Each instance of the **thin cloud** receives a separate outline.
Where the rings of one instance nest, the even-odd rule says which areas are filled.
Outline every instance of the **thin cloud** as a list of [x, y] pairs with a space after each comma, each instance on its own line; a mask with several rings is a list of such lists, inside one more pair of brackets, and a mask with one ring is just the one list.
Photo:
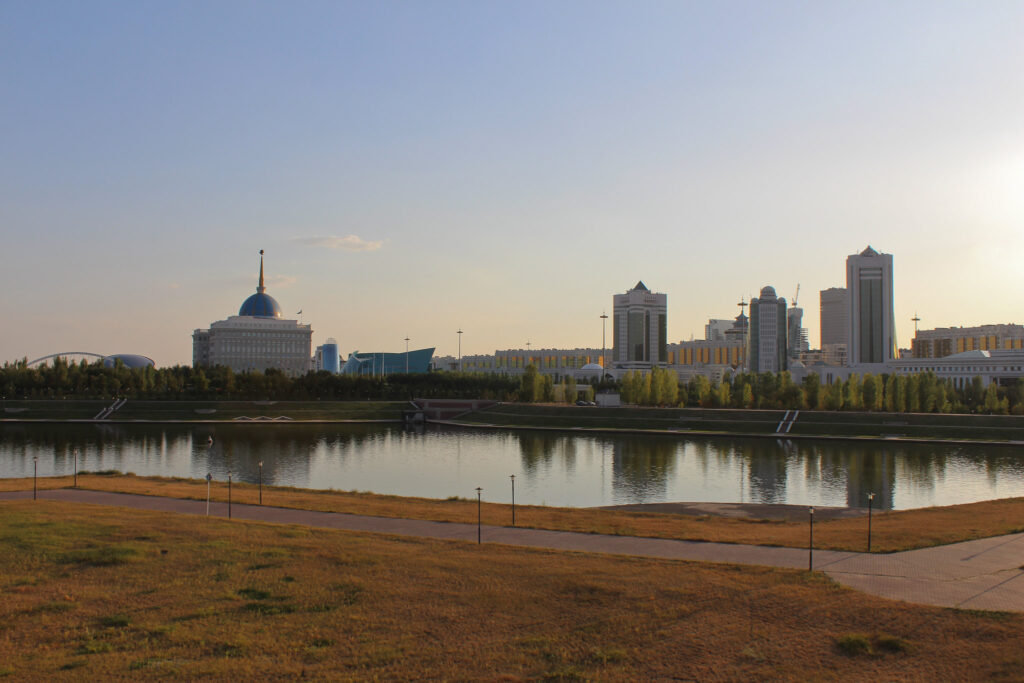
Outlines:
[[280, 275], [266, 278], [266, 284], [268, 288], [272, 286], [281, 288], [288, 287], [294, 284], [298, 281], [298, 278], [293, 276]]
[[374, 251], [380, 249], [383, 245], [383, 241], [374, 241], [366, 240], [354, 234], [343, 236], [323, 236], [301, 237], [292, 238], [292, 242], [308, 246], [324, 247], [329, 249], [356, 252]]

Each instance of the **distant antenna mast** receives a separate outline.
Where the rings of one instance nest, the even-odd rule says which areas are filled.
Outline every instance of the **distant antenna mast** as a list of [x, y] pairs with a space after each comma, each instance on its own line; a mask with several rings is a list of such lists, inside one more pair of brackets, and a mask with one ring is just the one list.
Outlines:
[[916, 312], [914, 316], [911, 320], [915, 323], [915, 335], [917, 334], [918, 330], [918, 323], [921, 319], [918, 316]]
[[745, 309], [749, 304], [745, 301], [743, 297], [741, 297], [741, 301], [737, 305], [741, 307], [741, 315], [745, 314]]

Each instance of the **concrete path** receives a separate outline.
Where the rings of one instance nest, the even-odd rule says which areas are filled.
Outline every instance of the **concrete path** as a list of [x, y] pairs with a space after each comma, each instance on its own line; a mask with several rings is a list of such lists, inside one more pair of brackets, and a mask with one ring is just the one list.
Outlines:
[[[819, 550], [813, 553], [813, 569], [825, 572], [839, 583], [875, 595], [915, 603], [949, 607], [1024, 612], [1024, 533], [891, 554], [873, 554]], [[483, 542], [535, 548], [804, 569], [808, 569], [809, 553], [804, 549], [698, 542], [503, 527], [483, 526], [481, 532]], [[476, 542], [478, 530], [475, 524], [450, 523], [310, 511], [266, 506], [232, 504], [231, 514], [236, 519], [428, 538]], [[73, 489], [43, 490], [37, 495], [44, 499], [199, 515], [206, 514], [206, 501], [201, 501]], [[226, 518], [229, 509], [226, 503], [211, 502], [210, 515]], [[31, 499], [31, 492], [0, 493], [0, 500]]]

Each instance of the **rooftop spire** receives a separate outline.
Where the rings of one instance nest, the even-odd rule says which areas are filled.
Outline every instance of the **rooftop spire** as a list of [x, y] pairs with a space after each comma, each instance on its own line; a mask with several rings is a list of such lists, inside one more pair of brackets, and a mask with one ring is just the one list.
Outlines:
[[257, 293], [265, 293], [264, 279], [263, 264], [263, 260], [264, 250], [261, 249], [259, 253], [260, 253], [260, 266], [259, 283], [257, 289]]

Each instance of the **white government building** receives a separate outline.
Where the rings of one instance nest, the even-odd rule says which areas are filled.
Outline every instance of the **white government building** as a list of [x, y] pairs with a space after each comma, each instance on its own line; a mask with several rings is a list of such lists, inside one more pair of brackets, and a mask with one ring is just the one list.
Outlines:
[[266, 292], [263, 269], [263, 251], [261, 249], [259, 279], [256, 293], [248, 297], [242, 304], [237, 315], [212, 323], [208, 329], [196, 329], [193, 334], [193, 367], [225, 366], [236, 372], [279, 370], [292, 377], [306, 374], [311, 368], [311, 326], [295, 320], [284, 319], [281, 308], [277, 301]]

